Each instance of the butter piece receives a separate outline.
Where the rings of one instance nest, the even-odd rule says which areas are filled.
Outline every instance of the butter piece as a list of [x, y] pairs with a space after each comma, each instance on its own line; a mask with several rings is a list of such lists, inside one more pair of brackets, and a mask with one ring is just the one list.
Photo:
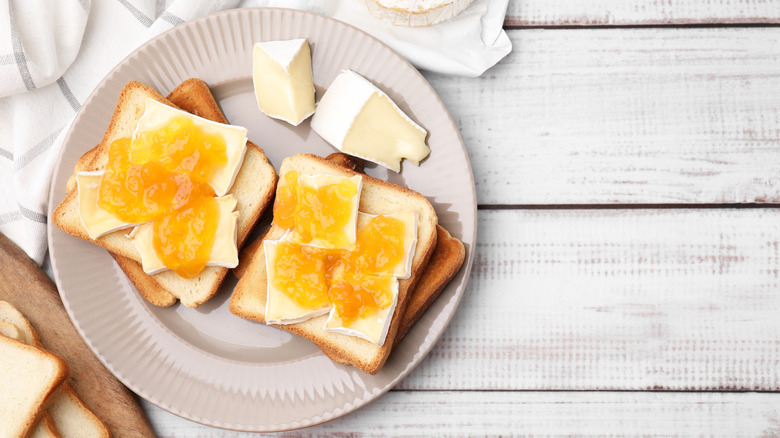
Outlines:
[[386, 94], [360, 75], [349, 70], [345, 70], [337, 76], [320, 101], [311, 123], [312, 129], [330, 144], [345, 153], [377, 163], [397, 172], [400, 171], [400, 162], [404, 157], [416, 165], [431, 153], [425, 142], [427, 131], [410, 119]]
[[230, 189], [241, 167], [246, 152], [247, 128], [219, 123], [199, 117], [187, 112], [176, 109], [147, 97], [145, 111], [139, 120], [136, 129], [133, 134], [133, 140], [142, 132], [158, 130], [168, 125], [173, 118], [184, 117], [191, 119], [195, 125], [205, 133], [220, 135], [225, 141], [227, 157], [227, 162], [225, 166], [213, 170], [209, 178], [209, 182], [218, 197], [225, 196]]
[[310, 49], [306, 39], [296, 39], [286, 41], [272, 41], [256, 43], [253, 52], [253, 84], [258, 105], [261, 111], [272, 118], [280, 119], [296, 126], [315, 112], [315, 91], [313, 81]]
[[280, 243], [289, 239], [289, 234], [276, 241], [264, 241], [263, 244], [266, 260], [267, 282], [267, 293], [265, 319], [267, 324], [292, 324], [305, 321], [305, 320], [328, 313], [331, 307], [330, 302], [325, 306], [317, 308], [308, 308], [297, 304], [288, 294], [274, 286], [274, 281], [276, 277], [277, 253], [277, 248]]
[[79, 215], [82, 223], [86, 229], [90, 238], [95, 239], [106, 234], [119, 230], [135, 226], [138, 224], [124, 222], [117, 218], [112, 214], [99, 207], [97, 202], [99, 181], [104, 172], [103, 170], [91, 172], [80, 172], [76, 175], [79, 207]]
[[[209, 259], [205, 266], [216, 266], [228, 268], [235, 268], [238, 264], [237, 235], [237, 222], [239, 211], [234, 211], [238, 202], [232, 194], [216, 199], [219, 204], [220, 213], [214, 240]], [[133, 242], [141, 257], [144, 272], [151, 275], [161, 272], [168, 269], [159, 258], [154, 250], [153, 243], [154, 232], [153, 223], [149, 222], [137, 227], [128, 236]]]
[[[410, 277], [411, 273], [411, 267], [417, 240], [417, 228], [418, 216], [417, 212], [409, 211], [404, 211], [385, 215], [383, 216], [394, 218], [404, 222], [405, 226], [404, 244], [404, 258], [394, 268], [391, 273], [395, 277], [401, 279], [406, 279]], [[357, 220], [357, 231], [360, 231], [375, 215], [359, 212]]]

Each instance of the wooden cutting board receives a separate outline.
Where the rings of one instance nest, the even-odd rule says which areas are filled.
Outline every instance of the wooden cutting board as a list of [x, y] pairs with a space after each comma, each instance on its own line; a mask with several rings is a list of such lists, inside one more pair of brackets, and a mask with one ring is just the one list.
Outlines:
[[54, 283], [24, 252], [9, 239], [0, 232], [0, 299], [9, 302], [24, 314], [37, 331], [45, 347], [68, 362], [71, 371], [69, 382], [87, 406], [107, 424], [113, 437], [155, 437], [154, 433], [144, 413], [133, 394], [106, 369], [81, 338], [66, 312]]

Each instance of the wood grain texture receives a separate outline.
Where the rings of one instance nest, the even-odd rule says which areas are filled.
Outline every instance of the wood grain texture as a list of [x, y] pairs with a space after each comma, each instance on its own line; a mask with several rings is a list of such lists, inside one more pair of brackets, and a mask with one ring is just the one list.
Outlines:
[[602, 0], [597, 2], [577, 0], [510, 0], [505, 23], [506, 27], [521, 26], [592, 26], [615, 25], [623, 26], [646, 25], [734, 24], [780, 23], [780, 0], [726, 0], [722, 1], [672, 0]]
[[509, 34], [515, 48], [507, 58], [477, 79], [425, 74], [453, 115], [472, 159], [479, 204], [596, 204], [780, 202], [780, 84], [780, 28], [703, 29], [512, 30]]
[[476, 253], [469, 286], [452, 322], [427, 358], [397, 388], [421, 390], [779, 390], [780, 379], [780, 209], [671, 209], [667, 210], [518, 210], [480, 211]]
[[[553, 392], [469, 392], [391, 391], [380, 399], [355, 412], [327, 423], [302, 430], [275, 435], [285, 437], [380, 436], [491, 436], [672, 437], [701, 436], [730, 438], [747, 437], [774, 437], [780, 435], [780, 398], [777, 394], [723, 393], [669, 393]], [[159, 437], [193, 437], [236, 438], [256, 435], [213, 429], [183, 420], [150, 405], [148, 411]]]
[[106, 423], [114, 437], [154, 437], [150, 424], [132, 393], [107, 370], [83, 341], [68, 316], [53, 282], [24, 252], [6, 237], [0, 233], [0, 300], [7, 301], [21, 312], [35, 328], [41, 339], [43, 346], [66, 361], [70, 368], [69, 383], [86, 405]]

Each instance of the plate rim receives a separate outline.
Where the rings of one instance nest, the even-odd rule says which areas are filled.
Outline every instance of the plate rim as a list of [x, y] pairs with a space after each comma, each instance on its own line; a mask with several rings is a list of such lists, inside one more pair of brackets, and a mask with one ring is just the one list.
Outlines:
[[[266, 428], [245, 428], [219, 421], [215, 422], [193, 415], [167, 403], [141, 389], [113, 366], [94, 344], [74, 315], [68, 300], [62, 291], [59, 269], [53, 257], [51, 265], [58, 292], [68, 315], [82, 339], [105, 367], [130, 390], [148, 402], [179, 417], [210, 427], [243, 432], [264, 432], [287, 431], [318, 425], [338, 418], [370, 403], [394, 387], [407, 376], [425, 359], [447, 329], [459, 306], [468, 286], [477, 242], [478, 220], [478, 208], [474, 175], [470, 159], [460, 131], [451, 114], [436, 91], [415, 66], [384, 42], [358, 27], [331, 17], [313, 12], [289, 8], [267, 7], [253, 7], [223, 10], [196, 18], [166, 30], [141, 43], [113, 66], [100, 80], [87, 97], [76, 115], [69, 124], [56, 158], [48, 195], [47, 215], [51, 218], [56, 207], [62, 199], [57, 192], [62, 188], [55, 185], [56, 178], [64, 168], [62, 163], [66, 148], [74, 135], [74, 129], [89, 106], [128, 60], [170, 33], [181, 32], [188, 27], [195, 27], [202, 22], [217, 20], [219, 16], [250, 14], [254, 11], [266, 11], [270, 14], [274, 11], [285, 11], [302, 16], [312, 15], [334, 23], [338, 26], [346, 26], [385, 47], [409, 68], [435, 98], [435, 102], [453, 128], [464, 155], [471, 189], [471, 214], [474, 219], [474, 225], [471, 235], [471, 247], [466, 246], [466, 259], [458, 275], [462, 275], [462, 285], [458, 285], [453, 297], [452, 310], [446, 317], [441, 328], [426, 348], [420, 350], [420, 356], [416, 363], [403, 369], [383, 386], [374, 391], [362, 390], [363, 397], [354, 399], [317, 415], [310, 415], [295, 421], [270, 425]], [[47, 248], [52, 255], [54, 226], [50, 218], [47, 222]], [[229, 81], [229, 76], [220, 81], [209, 84], [209, 88]], [[181, 341], [189, 348], [200, 349], [185, 341]], [[445, 290], [453, 285], [452, 281], [445, 286]], [[460, 235], [464, 241], [466, 235]]]

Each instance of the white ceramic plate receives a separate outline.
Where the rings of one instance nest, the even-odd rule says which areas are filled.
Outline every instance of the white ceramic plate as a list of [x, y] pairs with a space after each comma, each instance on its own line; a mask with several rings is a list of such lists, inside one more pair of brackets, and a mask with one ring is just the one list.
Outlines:
[[236, 280], [230, 275], [217, 296], [196, 310], [179, 305], [158, 309], [141, 298], [105, 250], [67, 235], [50, 224], [48, 234], [54, 276], [67, 311], [88, 345], [118, 378], [141, 397], [177, 415], [207, 425], [242, 431], [277, 431], [309, 426], [332, 419], [365, 405], [395, 385], [419, 363], [442, 334], [463, 295], [471, 265], [476, 233], [476, 202], [474, 182], [468, 157], [454, 122], [433, 89], [411, 65], [385, 45], [356, 28], [320, 15], [285, 9], [244, 9], [224, 12], [188, 22], [156, 37], [131, 54], [109, 73], [88, 98], [67, 135], [57, 163], [50, 192], [49, 215], [65, 195], [65, 184], [78, 157], [99, 142], [108, 124], [121, 88], [131, 79], [146, 83], [165, 95], [186, 78], [199, 77], [208, 83], [230, 122], [249, 128], [249, 138], [263, 148], [277, 170], [283, 158], [302, 151], [325, 155], [336, 151], [310, 130], [308, 120], [296, 128], [264, 116], [255, 105], [251, 76], [253, 43], [265, 40], [308, 38], [311, 44], [315, 85], [320, 95], [342, 68], [356, 70], [388, 93], [409, 115], [428, 130], [431, 155], [419, 168], [405, 162], [401, 174], [367, 165], [367, 174], [408, 186], [427, 196], [438, 212], [440, 224], [465, 243], [468, 257], [461, 271], [391, 355], [383, 369], [374, 377], [329, 361], [314, 345], [289, 333], [230, 315], [227, 302]]

